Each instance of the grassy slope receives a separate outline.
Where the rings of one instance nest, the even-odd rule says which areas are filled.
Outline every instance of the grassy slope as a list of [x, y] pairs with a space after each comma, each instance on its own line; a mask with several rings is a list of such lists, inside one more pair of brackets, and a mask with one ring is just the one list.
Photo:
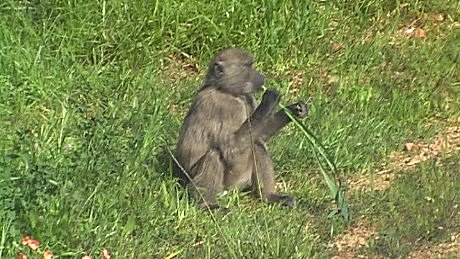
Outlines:
[[[323, 256], [331, 224], [327, 217], [331, 203], [325, 186], [318, 174], [318, 168], [303, 136], [290, 127], [271, 145], [280, 180], [285, 183], [286, 191], [294, 192], [302, 202], [298, 209], [289, 211], [260, 204], [245, 196], [231, 194], [224, 200], [234, 212], [224, 220], [217, 218], [217, 225], [211, 216], [198, 210], [183, 197], [183, 190], [176, 188], [169, 171], [165, 145], [173, 146], [180, 121], [194, 91], [199, 85], [208, 60], [216, 50], [236, 44], [255, 53], [259, 61], [258, 66], [270, 77], [267, 86], [276, 86], [283, 92], [285, 101], [314, 96], [311, 115], [306, 122], [332, 152], [340, 170], [348, 175], [356, 174], [363, 169], [372, 170], [382, 158], [408, 140], [429, 137], [443, 128], [442, 124], [429, 128], [423, 127], [429, 117], [445, 118], [459, 113], [459, 29], [451, 27], [452, 21], [435, 22], [429, 14], [440, 12], [459, 20], [460, 7], [457, 1], [435, 1], [415, 3], [401, 9], [392, 1], [347, 1], [347, 3], [263, 1], [259, 3], [196, 3], [141, 1], [89, 1], [85, 4], [63, 1], [32, 2], [4, 1], [0, 4], [0, 164], [1, 230], [0, 257], [11, 258], [20, 251], [19, 239], [30, 234], [57, 255], [76, 256], [106, 247], [119, 257], [180, 255], [199, 257], [217, 255], [256, 257]], [[420, 215], [421, 207], [414, 201], [423, 199], [427, 192], [451, 198], [435, 206], [458, 204], [458, 158], [443, 169], [431, 166], [422, 167], [402, 180], [389, 193], [351, 197], [353, 215], [375, 215], [376, 223], [391, 233], [390, 237], [371, 247], [369, 253], [392, 255], [408, 253], [413, 247], [403, 244], [406, 239], [429, 233], [430, 240], [443, 239], [446, 230], [428, 231], [437, 227], [431, 216], [435, 208], [426, 206], [420, 220], [413, 220], [413, 215]], [[398, 36], [396, 32], [402, 24], [407, 24], [422, 16], [429, 36], [426, 40]], [[181, 62], [198, 66], [200, 74], [188, 69], [167, 69]], [[338, 43], [343, 47], [337, 52], [331, 51], [331, 43]], [[390, 227], [395, 220], [405, 226], [395, 230]], [[301, 79], [300, 84], [290, 84], [294, 75]], [[441, 222], [449, 216], [447, 211], [439, 216]], [[409, 210], [400, 213], [401, 206]]]

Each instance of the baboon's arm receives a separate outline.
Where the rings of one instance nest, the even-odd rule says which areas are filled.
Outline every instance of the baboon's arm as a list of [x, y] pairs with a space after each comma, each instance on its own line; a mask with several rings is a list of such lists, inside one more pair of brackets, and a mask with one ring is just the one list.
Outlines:
[[241, 126], [235, 133], [235, 138], [239, 141], [243, 143], [248, 143], [251, 136], [258, 138], [260, 134], [265, 126], [265, 121], [269, 118], [273, 111], [277, 106], [280, 99], [280, 95], [278, 91], [274, 89], [268, 89], [264, 94], [261, 102], [250, 116]]
[[303, 118], [307, 116], [308, 112], [308, 108], [305, 102], [301, 101], [300, 102], [292, 104], [286, 107], [286, 109], [282, 109], [275, 113], [270, 119], [266, 121], [265, 125], [262, 130], [261, 137], [264, 142], [274, 135], [291, 121], [290, 117], [285, 113], [290, 112], [294, 116], [299, 118]]

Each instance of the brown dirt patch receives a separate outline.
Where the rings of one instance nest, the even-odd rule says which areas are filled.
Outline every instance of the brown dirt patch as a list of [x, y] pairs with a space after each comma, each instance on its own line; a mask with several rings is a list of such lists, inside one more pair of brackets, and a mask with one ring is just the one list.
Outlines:
[[[163, 60], [163, 64], [161, 70], [160, 77], [162, 81], [173, 86], [179, 82], [189, 82], [192, 84], [196, 85], [196, 91], [200, 86], [200, 81], [202, 78], [199, 73], [200, 69], [197, 62], [193, 57], [188, 55], [184, 53], [175, 53], [170, 55]], [[183, 89], [179, 87], [170, 87], [168, 90], [168, 102], [167, 110], [172, 114], [180, 114], [182, 115], [187, 111], [183, 109], [188, 105], [184, 105], [182, 96], [183, 94]]]
[[394, 152], [388, 156], [387, 162], [382, 165], [383, 169], [376, 173], [368, 173], [362, 174], [358, 177], [348, 181], [348, 186], [351, 191], [364, 190], [384, 190], [390, 187], [391, 183], [401, 172], [409, 169], [424, 161], [431, 159], [441, 160], [442, 155], [446, 155], [460, 151], [460, 118], [453, 120], [456, 125], [447, 127], [445, 131], [439, 134], [434, 138], [428, 141], [421, 141], [409, 142], [404, 145], [401, 151]]
[[397, 9], [401, 12], [413, 12], [416, 16], [416, 18], [412, 20], [400, 25], [399, 29], [396, 31], [389, 44], [394, 45], [398, 45], [403, 42], [405, 42], [407, 38], [414, 38], [423, 40], [427, 38], [443, 38], [447, 32], [448, 33], [455, 29], [459, 28], [460, 24], [453, 18], [454, 14], [435, 12], [421, 12], [415, 11], [414, 6], [408, 3], [400, 4], [399, 7], [392, 12], [391, 12], [386, 16], [390, 17], [396, 14]]
[[460, 258], [460, 233], [452, 233], [450, 238], [450, 242], [438, 244], [438, 245], [430, 247], [431, 246], [426, 246], [410, 254], [409, 258], [419, 259], [417, 258]]
[[186, 80], [192, 77], [194, 78], [198, 76], [199, 71], [199, 67], [197, 61], [192, 57], [184, 53], [175, 53], [177, 54], [172, 54], [167, 57], [164, 62], [161, 75], [162, 79], [168, 82], [175, 82], [179, 81]]
[[[383, 169], [376, 173], [372, 174], [367, 173], [356, 178], [349, 180], [349, 188], [352, 192], [360, 190], [384, 190], [391, 187], [391, 183], [395, 179], [403, 172], [414, 167], [418, 164], [429, 159], [436, 159], [440, 161], [442, 155], [460, 152], [460, 117], [456, 118], [451, 118], [447, 120], [448, 127], [432, 139], [427, 141], [416, 141], [405, 144], [401, 151], [394, 152], [388, 157], [387, 161], [382, 166]], [[363, 217], [350, 227], [346, 233], [335, 237], [332, 243], [328, 245], [329, 253], [337, 258], [366, 258], [369, 256], [361, 255], [360, 251], [377, 232], [377, 230], [368, 219]], [[411, 254], [409, 258], [460, 258], [460, 234], [456, 232], [451, 237], [451, 242], [444, 243], [434, 246], [425, 246]], [[434, 121], [431, 125], [440, 123]]]
[[333, 242], [328, 245], [328, 249], [330, 253], [336, 255], [332, 258], [367, 258], [366, 256], [358, 254], [360, 249], [366, 246], [368, 240], [372, 237], [377, 233], [376, 228], [371, 225], [372, 224], [363, 218], [358, 220], [355, 224], [351, 226], [345, 234], [336, 237]]

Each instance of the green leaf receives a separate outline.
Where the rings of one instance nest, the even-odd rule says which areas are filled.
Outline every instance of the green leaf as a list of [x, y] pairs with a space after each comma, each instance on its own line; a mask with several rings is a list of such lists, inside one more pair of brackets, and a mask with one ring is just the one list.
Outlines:
[[135, 217], [132, 215], [131, 214], [128, 218], [127, 222], [124, 227], [123, 231], [125, 235], [131, 234], [136, 228], [137, 226]]
[[349, 212], [348, 205], [346, 204], [343, 192], [339, 187], [340, 185], [341, 187], [340, 180], [336, 178], [337, 172], [336, 166], [330, 156], [327, 152], [325, 147], [313, 133], [310, 129], [309, 129], [303, 124], [295, 117], [281, 104], [279, 104], [282, 109], [285, 109], [288, 116], [296, 126], [300, 129], [312, 146], [315, 157], [317, 162], [320, 167], [322, 175], [330, 191], [330, 195], [334, 198], [338, 206], [338, 210], [336, 214], [340, 213], [347, 224], [349, 221]]

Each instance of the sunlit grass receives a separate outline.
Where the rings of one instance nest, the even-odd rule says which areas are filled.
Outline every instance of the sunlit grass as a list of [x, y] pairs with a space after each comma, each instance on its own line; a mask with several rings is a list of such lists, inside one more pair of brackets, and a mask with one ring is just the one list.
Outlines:
[[[459, 115], [459, 29], [455, 22], [460, 15], [460, 7], [456, 1], [428, 1], [399, 5], [393, 1], [299, 1], [295, 2], [271, 1], [254, 2], [120, 1], [6, 1], [0, 3], [0, 206], [0, 258], [14, 258], [24, 250], [19, 241], [25, 236], [31, 236], [56, 257], [80, 258], [85, 255], [98, 255], [105, 247], [118, 258], [187, 257], [299, 258], [328, 256], [326, 248], [331, 236], [343, 233], [347, 226], [339, 220], [327, 218], [335, 206], [306, 136], [292, 124], [269, 144], [276, 166], [279, 190], [297, 195], [299, 207], [292, 210], [266, 205], [235, 192], [222, 198], [232, 212], [227, 218], [214, 220], [210, 215], [198, 210], [172, 178], [167, 147], [174, 148], [179, 125], [212, 55], [223, 47], [240, 46], [255, 54], [258, 68], [268, 76], [267, 87], [277, 87], [283, 94], [283, 103], [312, 97], [310, 116], [303, 122], [319, 139], [337, 167], [338, 175], [343, 181], [364, 171], [375, 171], [386, 156], [410, 140], [429, 138], [443, 129], [446, 118]], [[368, 255], [397, 257], [417, 248], [411, 243], [416, 236], [427, 242], [443, 239], [453, 226], [443, 222], [458, 222], [458, 206], [454, 214], [440, 206], [454, 206], [458, 179], [451, 164], [456, 162], [446, 158], [444, 167], [427, 163], [397, 181], [387, 192], [355, 194], [349, 198], [352, 222], [363, 216], [370, 217], [381, 230], [380, 239], [369, 245]], [[399, 33], [401, 29], [417, 19], [422, 17], [426, 38]], [[426, 197], [433, 198], [441, 203], [418, 204]], [[427, 121], [434, 118], [440, 123], [426, 128]], [[443, 14], [444, 20], [433, 19], [433, 14]], [[394, 229], [392, 223], [397, 221], [400, 228]], [[433, 231], [438, 225], [445, 228]]]

